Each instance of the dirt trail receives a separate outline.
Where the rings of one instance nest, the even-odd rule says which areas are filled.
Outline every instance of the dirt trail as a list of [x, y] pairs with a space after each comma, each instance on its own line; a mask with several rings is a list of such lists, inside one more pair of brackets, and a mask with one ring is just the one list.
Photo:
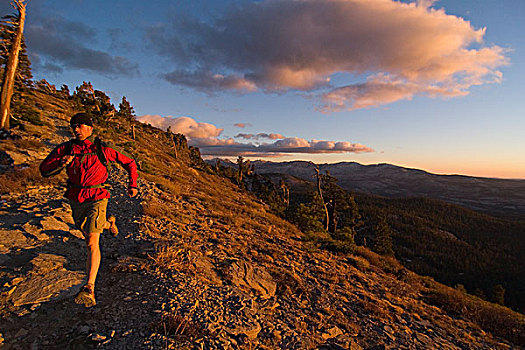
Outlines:
[[[151, 277], [133, 267], [133, 263], [142, 262], [154, 244], [138, 232], [141, 197], [134, 199], [128, 197], [123, 186], [127, 183], [124, 170], [114, 168], [108, 182], [113, 188], [108, 213], [117, 217], [120, 233], [115, 239], [105, 232], [101, 238], [102, 262], [96, 286], [97, 307], [87, 309], [74, 303], [73, 297], [84, 282], [85, 272], [85, 245], [80, 232], [74, 228], [69, 206], [63, 196], [63, 190], [55, 187], [35, 188], [3, 199], [0, 215], [3, 219], [0, 225], [0, 281], [2, 288], [0, 308], [2, 315], [0, 330], [4, 346], [9, 349], [69, 348], [89, 348], [105, 342], [123, 343], [132, 347], [132, 334], [144, 335], [149, 326], [149, 320], [155, 319], [155, 304], [160, 302], [154, 282]], [[140, 189], [145, 191], [144, 182], [139, 182]]]

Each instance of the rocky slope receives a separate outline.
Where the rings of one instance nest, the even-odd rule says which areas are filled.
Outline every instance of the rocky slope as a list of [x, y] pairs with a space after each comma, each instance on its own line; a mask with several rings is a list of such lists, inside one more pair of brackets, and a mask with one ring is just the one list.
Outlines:
[[[58, 180], [28, 186], [2, 195], [0, 211], [0, 285], [2, 289], [0, 300], [0, 330], [3, 346], [8, 349], [87, 349], [91, 348], [124, 349], [396, 349], [519, 349], [518, 345], [486, 331], [491, 325], [478, 325], [438, 305], [436, 295], [458, 296], [455, 291], [408, 271], [393, 260], [380, 257], [359, 247], [354, 255], [329, 253], [303, 239], [303, 234], [293, 226], [272, 215], [265, 205], [226, 180], [188, 166], [187, 162], [166, 154], [166, 143], [162, 132], [146, 128], [139, 129], [134, 149], [139, 151], [145, 172], [140, 173], [140, 198], [128, 199], [120, 185], [125, 183], [122, 171], [113, 167], [110, 182], [114, 188], [109, 211], [117, 216], [121, 234], [115, 239], [106, 234], [102, 239], [103, 260], [96, 288], [97, 306], [87, 310], [71, 301], [83, 279], [84, 249], [81, 234], [72, 227], [69, 208], [56, 184]], [[524, 322], [512, 325], [505, 336], [515, 342], [523, 341]], [[65, 121], [59, 115], [46, 118], [49, 135], [64, 127]], [[34, 143], [40, 142], [40, 154], [45, 154], [60, 138], [43, 141], [34, 136]], [[2, 142], [2, 147], [15, 155], [27, 152], [8, 140]], [[36, 166], [39, 156], [34, 160], [24, 159], [30, 168]], [[30, 133], [19, 131], [22, 140], [30, 137]], [[117, 134], [124, 142], [130, 142], [125, 134]], [[25, 174], [20, 166], [15, 172]]]
[[[300, 349], [316, 348], [339, 349], [368, 349], [375, 348], [410, 349], [436, 348], [451, 349], [510, 349], [512, 345], [495, 339], [475, 325], [449, 316], [423, 301], [419, 290], [414, 289], [411, 273], [403, 269], [388, 275], [361, 256], [344, 257], [302, 248], [299, 232], [283, 223], [261, 223], [257, 231], [246, 225], [239, 226], [225, 213], [218, 213], [193, 197], [175, 199], [159, 189], [157, 185], [143, 180], [140, 184], [141, 198], [136, 200], [125, 197], [122, 188], [117, 190], [110, 212], [116, 214], [120, 224], [121, 235], [115, 239], [107, 235], [102, 240], [103, 262], [97, 286], [98, 306], [89, 310], [72, 303], [72, 297], [82, 281], [84, 248], [80, 233], [72, 228], [67, 206], [58, 191], [52, 187], [30, 189], [24, 193], [7, 196], [2, 208], [3, 265], [0, 276], [6, 289], [2, 299], [2, 335], [6, 348], [97, 348], [120, 349], [190, 348], [231, 349], [237, 348]], [[155, 201], [164, 197], [164, 205], [179, 204], [186, 223], [162, 217], [139, 216], [141, 203]], [[264, 207], [238, 193], [236, 199], [252, 206], [253, 214], [264, 214]]]

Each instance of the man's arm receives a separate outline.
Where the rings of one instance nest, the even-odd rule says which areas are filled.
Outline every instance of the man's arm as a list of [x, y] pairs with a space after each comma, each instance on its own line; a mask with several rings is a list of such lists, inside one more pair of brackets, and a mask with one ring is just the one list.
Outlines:
[[39, 167], [41, 175], [44, 177], [49, 177], [60, 173], [65, 166], [70, 163], [74, 156], [64, 154], [66, 153], [67, 143], [63, 143], [55, 148], [42, 162]]
[[137, 167], [135, 161], [131, 158], [117, 151], [110, 147], [104, 147], [104, 152], [108, 161], [118, 162], [127, 171], [129, 176], [128, 193], [130, 197], [134, 197], [138, 193], [137, 184], [137, 178], [138, 176], [137, 171]]

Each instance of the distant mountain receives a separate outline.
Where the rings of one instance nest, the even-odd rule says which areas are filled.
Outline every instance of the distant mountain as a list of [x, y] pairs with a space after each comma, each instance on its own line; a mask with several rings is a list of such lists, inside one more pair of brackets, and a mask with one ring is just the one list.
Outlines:
[[[422, 197], [438, 199], [472, 209], [495, 214], [525, 218], [525, 180], [520, 180], [474, 177], [459, 175], [437, 175], [420, 170], [401, 167], [389, 164], [364, 165], [354, 162], [343, 162], [334, 164], [319, 164], [321, 172], [329, 171], [331, 175], [337, 178], [340, 186], [351, 191], [379, 195], [392, 198], [397, 197]], [[281, 173], [295, 176], [307, 180], [313, 181], [315, 164], [304, 161], [282, 162], [254, 161], [255, 172], [260, 174]]]

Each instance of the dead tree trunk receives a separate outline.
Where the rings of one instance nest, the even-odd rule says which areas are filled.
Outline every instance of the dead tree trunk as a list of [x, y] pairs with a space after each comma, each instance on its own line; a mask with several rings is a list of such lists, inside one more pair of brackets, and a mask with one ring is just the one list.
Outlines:
[[280, 187], [282, 191], [282, 197], [286, 208], [288, 208], [289, 204], [289, 188], [283, 180], [281, 179], [280, 183]]
[[244, 168], [244, 160], [242, 156], [238, 156], [237, 162], [238, 166], [237, 180], [239, 185], [241, 185], [242, 184]]
[[337, 225], [337, 221], [336, 200], [335, 199], [331, 200], [330, 200], [327, 206], [329, 217], [328, 231], [331, 233], [335, 233], [336, 231]]
[[323, 204], [324, 209], [325, 213], [326, 222], [325, 223], [325, 229], [328, 231], [330, 219], [329, 221], [329, 214], [327, 206], [325, 202], [322, 194], [321, 183], [321, 177], [319, 167], [318, 165], [315, 169], [316, 173], [317, 183], [318, 193]]
[[175, 142], [174, 137], [175, 136], [171, 135], [171, 138], [173, 146], [175, 157], [176, 160], [178, 157], [177, 144]]
[[24, 4], [24, 0], [13, 0], [13, 6], [19, 11], [18, 22], [16, 25], [16, 34], [13, 42], [11, 46], [5, 69], [4, 79], [0, 99], [0, 129], [9, 129], [10, 104], [13, 92], [15, 77], [18, 64], [19, 54], [21, 48], [26, 11], [26, 4]]

